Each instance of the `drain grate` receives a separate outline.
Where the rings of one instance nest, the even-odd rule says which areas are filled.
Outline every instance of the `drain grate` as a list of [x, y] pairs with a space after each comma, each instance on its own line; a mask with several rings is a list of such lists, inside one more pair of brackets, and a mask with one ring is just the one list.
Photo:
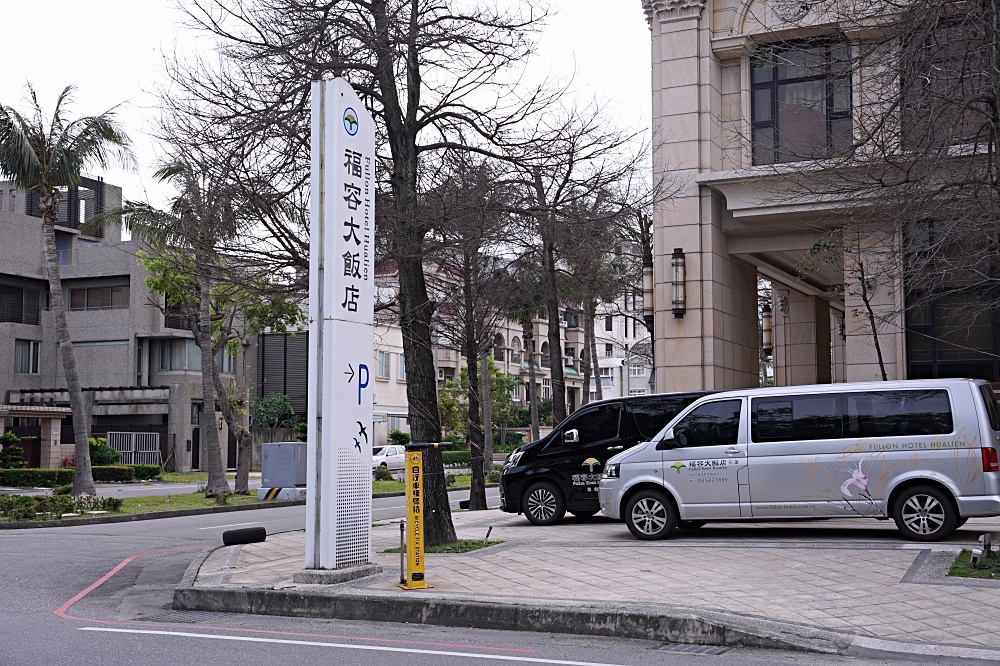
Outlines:
[[[163, 623], [184, 624], [195, 625], [205, 623], [217, 623], [235, 614], [204, 612], [206, 611], [172, 611], [166, 613], [137, 617], [133, 621], [140, 622]], [[237, 615], [237, 617], [246, 617]]]
[[711, 645], [672, 644], [666, 644], [657, 649], [663, 651], [694, 654], [717, 655], [725, 654], [733, 649], [732, 647]]

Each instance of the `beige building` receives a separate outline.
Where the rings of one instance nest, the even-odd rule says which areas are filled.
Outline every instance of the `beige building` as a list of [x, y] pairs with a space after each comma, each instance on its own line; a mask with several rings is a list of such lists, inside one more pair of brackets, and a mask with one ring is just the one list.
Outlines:
[[[833, 149], [851, 140], [859, 91], [848, 66], [846, 76], [834, 64], [848, 58], [864, 35], [814, 13], [815, 4], [782, 0], [641, 0], [651, 30], [654, 167], [657, 176], [667, 176], [680, 194], [655, 210], [655, 334], [656, 386], [659, 391], [733, 388], [758, 385], [762, 341], [759, 325], [758, 277], [772, 284], [771, 305], [774, 382], [781, 385], [881, 379], [868, 323], [854, 314], [861, 303], [840, 259], [813, 270], [803, 270], [800, 257], [820, 236], [825, 202], [790, 189], [780, 169], [809, 170], [816, 162], [795, 157], [797, 144], [817, 136]], [[901, 316], [883, 323], [878, 332], [888, 379], [949, 375], [950, 369], [934, 360], [908, 359]], [[873, 291], [875, 307], [901, 312], [902, 285], [872, 275], [865, 285]], [[796, 47], [831, 65], [821, 74], [794, 69]], [[982, 368], [983, 377], [997, 381], [995, 364]], [[815, 97], [812, 108], [795, 108], [798, 99]]]

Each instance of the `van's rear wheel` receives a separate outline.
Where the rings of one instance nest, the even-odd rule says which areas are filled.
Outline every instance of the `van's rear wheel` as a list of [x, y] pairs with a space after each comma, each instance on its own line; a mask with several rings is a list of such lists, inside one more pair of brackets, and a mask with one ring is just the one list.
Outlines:
[[954, 531], [958, 516], [951, 499], [946, 493], [933, 486], [914, 486], [903, 491], [897, 499], [893, 508], [893, 517], [899, 531], [908, 539], [924, 542], [937, 541], [946, 537]]
[[532, 524], [541, 526], [552, 525], [562, 520], [565, 514], [565, 502], [559, 489], [552, 482], [539, 482], [529, 487], [525, 494], [523, 503], [525, 515]]
[[643, 540], [656, 540], [665, 538], [678, 524], [678, 518], [676, 509], [665, 493], [654, 489], [643, 489], [632, 496], [626, 504], [623, 517], [631, 533], [636, 537]]

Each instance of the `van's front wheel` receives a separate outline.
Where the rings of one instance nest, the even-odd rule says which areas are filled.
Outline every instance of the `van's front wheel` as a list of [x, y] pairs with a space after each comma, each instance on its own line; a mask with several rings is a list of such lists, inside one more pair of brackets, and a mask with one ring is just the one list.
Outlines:
[[951, 499], [946, 493], [933, 486], [914, 486], [903, 491], [896, 501], [893, 508], [893, 517], [899, 531], [908, 539], [924, 542], [938, 541], [946, 537], [954, 531], [958, 517]]
[[525, 492], [523, 504], [525, 515], [532, 524], [542, 526], [555, 524], [562, 520], [565, 514], [565, 501], [558, 487], [550, 482], [541, 482], [533, 485]]
[[676, 509], [664, 492], [653, 489], [641, 490], [631, 497], [626, 504], [623, 516], [630, 532], [636, 537], [643, 540], [656, 540], [665, 538], [678, 524], [678, 517]]

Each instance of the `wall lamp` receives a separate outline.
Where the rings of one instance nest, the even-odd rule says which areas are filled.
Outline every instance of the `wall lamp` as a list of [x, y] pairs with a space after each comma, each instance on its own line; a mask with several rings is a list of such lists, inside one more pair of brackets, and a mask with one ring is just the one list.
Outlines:
[[672, 310], [675, 318], [683, 318], [686, 310], [686, 273], [685, 256], [682, 248], [675, 248], [672, 254]]
[[763, 354], [767, 357], [771, 357], [773, 350], [773, 327], [772, 310], [770, 302], [765, 302], [761, 309], [762, 325], [762, 342]]

